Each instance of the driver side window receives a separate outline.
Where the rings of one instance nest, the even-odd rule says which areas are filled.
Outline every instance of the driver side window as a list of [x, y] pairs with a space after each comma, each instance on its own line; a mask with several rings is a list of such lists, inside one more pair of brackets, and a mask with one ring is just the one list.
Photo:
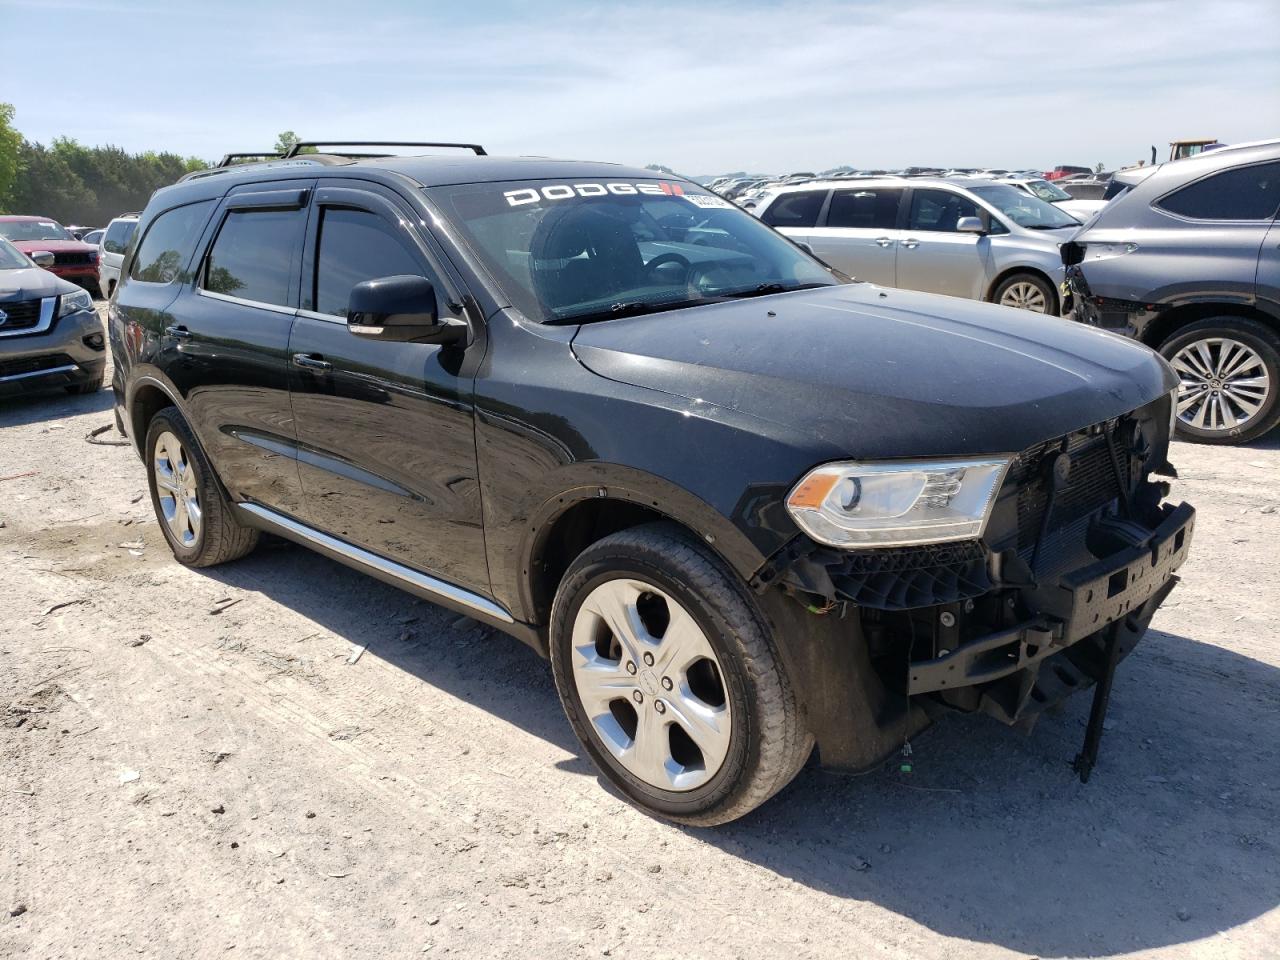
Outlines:
[[963, 217], [979, 217], [981, 213], [974, 202], [963, 196], [943, 190], [913, 190], [907, 229], [915, 231], [956, 232], [959, 219]]
[[351, 288], [366, 280], [398, 275], [423, 275], [436, 284], [436, 279], [387, 220], [369, 211], [340, 207], [322, 208], [314, 280], [314, 308], [316, 312], [346, 318]]

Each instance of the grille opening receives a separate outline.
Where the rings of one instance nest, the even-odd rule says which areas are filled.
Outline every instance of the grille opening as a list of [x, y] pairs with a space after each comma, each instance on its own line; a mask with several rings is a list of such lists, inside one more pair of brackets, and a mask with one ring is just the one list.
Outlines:
[[1109, 578], [1108, 587], [1108, 598], [1114, 597], [1124, 591], [1128, 584], [1128, 569], [1118, 571]]

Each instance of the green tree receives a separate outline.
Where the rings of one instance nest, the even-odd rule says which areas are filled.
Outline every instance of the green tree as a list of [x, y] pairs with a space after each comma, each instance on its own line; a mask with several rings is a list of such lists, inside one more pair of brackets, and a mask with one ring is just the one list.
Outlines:
[[274, 148], [275, 152], [279, 154], [287, 153], [295, 144], [299, 142], [300, 138], [293, 130], [286, 130], [279, 134], [275, 143]]
[[7, 212], [10, 208], [11, 193], [18, 176], [22, 138], [18, 131], [11, 126], [15, 111], [12, 105], [0, 102], [0, 212]]

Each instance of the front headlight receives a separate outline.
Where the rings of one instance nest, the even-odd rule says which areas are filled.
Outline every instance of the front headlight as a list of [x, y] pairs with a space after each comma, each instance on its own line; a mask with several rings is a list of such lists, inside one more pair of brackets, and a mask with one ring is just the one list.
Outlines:
[[60, 318], [71, 313], [81, 310], [92, 310], [92, 297], [86, 290], [79, 290], [69, 294], [60, 295], [56, 317]]
[[828, 464], [811, 470], [787, 496], [787, 510], [803, 532], [821, 543], [844, 548], [901, 546], [980, 538], [1010, 460], [1004, 457], [975, 460], [908, 461], [867, 464], [848, 462]]

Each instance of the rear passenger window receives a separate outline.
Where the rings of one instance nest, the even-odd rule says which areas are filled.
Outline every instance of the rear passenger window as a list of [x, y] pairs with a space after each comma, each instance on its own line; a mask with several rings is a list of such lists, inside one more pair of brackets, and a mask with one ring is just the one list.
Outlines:
[[203, 201], [172, 209], [159, 215], [152, 221], [130, 266], [129, 278], [144, 282], [169, 283], [178, 278], [182, 266], [190, 256], [199, 233], [206, 221], [212, 201]]
[[228, 212], [209, 253], [202, 287], [208, 291], [266, 304], [285, 306], [290, 305], [295, 255], [300, 249], [306, 213], [305, 209], [293, 210], [247, 209]]
[[389, 223], [379, 216], [365, 211], [340, 208], [326, 208], [322, 215], [316, 264], [314, 309], [318, 312], [346, 317], [350, 292], [356, 284], [367, 280], [398, 275], [423, 275], [423, 267]]
[[1157, 206], [1172, 213], [1193, 219], [1216, 220], [1243, 220], [1256, 221], [1273, 219], [1280, 204], [1280, 163], [1273, 162], [1227, 170], [1188, 185], [1159, 201]]
[[783, 194], [770, 204], [761, 217], [762, 221], [771, 226], [801, 228], [815, 226], [827, 192], [823, 191], [806, 191]]
[[920, 231], [956, 232], [959, 219], [963, 217], [976, 217], [980, 215], [977, 205], [966, 197], [942, 190], [915, 189], [912, 194], [911, 206], [908, 221], [908, 230]]
[[105, 252], [116, 254], [124, 254], [137, 225], [137, 220], [116, 220], [109, 225], [103, 240], [103, 248]]
[[902, 194], [902, 189], [880, 189], [867, 189], [836, 190], [832, 198], [827, 217], [826, 226], [833, 227], [879, 229], [893, 229], [896, 225], [899, 205]]

